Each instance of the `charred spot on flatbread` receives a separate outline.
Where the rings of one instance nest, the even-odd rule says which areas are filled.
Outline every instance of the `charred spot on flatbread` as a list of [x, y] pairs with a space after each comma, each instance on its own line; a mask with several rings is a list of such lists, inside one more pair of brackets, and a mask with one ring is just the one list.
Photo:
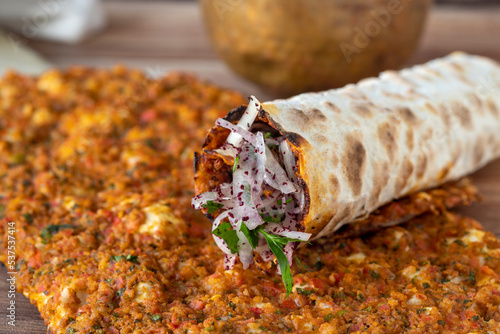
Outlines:
[[336, 113], [341, 113], [341, 109], [339, 107], [332, 103], [328, 101], [324, 102], [324, 105], [329, 109]]
[[346, 148], [343, 154], [343, 166], [345, 175], [353, 194], [357, 197], [361, 192], [363, 181], [363, 177], [366, 167], [366, 150], [361, 141], [351, 134], [347, 136], [346, 143]]
[[494, 101], [490, 98], [487, 101], [487, 105], [488, 109], [492, 115], [499, 119], [500, 119], [500, 110], [496, 105]]
[[366, 104], [355, 104], [353, 107], [354, 112], [360, 116], [366, 118], [371, 118], [373, 115], [373, 113], [369, 106]]
[[398, 146], [397, 141], [399, 134], [398, 128], [395, 125], [388, 122], [386, 122], [378, 126], [378, 137], [390, 159], [393, 160], [395, 152], [398, 150]]
[[467, 129], [471, 129], [472, 127], [472, 122], [471, 111], [463, 104], [459, 103], [455, 103], [452, 107], [452, 110], [458, 119], [460, 123], [463, 127]]
[[418, 119], [416, 115], [407, 107], [401, 107], [397, 109], [397, 110], [399, 117], [405, 122], [409, 124], [411, 124], [415, 123]]
[[398, 176], [395, 187], [395, 194], [400, 195], [406, 186], [408, 182], [408, 180], [412, 174], [414, 170], [414, 166], [413, 165], [409, 159], [405, 159], [398, 173]]

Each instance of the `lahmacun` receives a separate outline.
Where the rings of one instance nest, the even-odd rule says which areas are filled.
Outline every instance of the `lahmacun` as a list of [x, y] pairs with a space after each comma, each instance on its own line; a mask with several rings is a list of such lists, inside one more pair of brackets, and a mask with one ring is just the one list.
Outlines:
[[[210, 221], [190, 208], [193, 185], [192, 156], [206, 135], [205, 131], [224, 111], [245, 101], [239, 94], [217, 88], [185, 75], [174, 74], [158, 80], [147, 79], [141, 72], [118, 67], [111, 70], [98, 70], [75, 67], [63, 72], [51, 71], [37, 78], [10, 73], [0, 81], [0, 175], [2, 254], [1, 260], [5, 262], [7, 222], [16, 222], [18, 289], [36, 305], [52, 333], [242, 333], [289, 332], [350, 333], [360, 332], [387, 333], [496, 332], [500, 319], [500, 241], [474, 221], [448, 212], [445, 208], [468, 203], [478, 195], [467, 180], [415, 195], [418, 205], [399, 202], [401, 215], [435, 210], [404, 225], [386, 228], [362, 238], [323, 239], [297, 250], [292, 269], [294, 275], [292, 292], [288, 297], [273, 264], [255, 265], [244, 271], [240, 262], [231, 270], [224, 271], [222, 254], [210, 235]], [[344, 235], [357, 234], [356, 229]]]

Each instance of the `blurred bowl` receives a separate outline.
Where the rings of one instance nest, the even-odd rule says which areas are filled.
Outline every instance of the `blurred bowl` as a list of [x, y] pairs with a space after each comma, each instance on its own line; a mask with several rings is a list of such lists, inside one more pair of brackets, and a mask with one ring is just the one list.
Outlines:
[[278, 95], [291, 95], [308, 91], [316, 91], [343, 86], [369, 76], [377, 75], [382, 70], [399, 68], [412, 54], [418, 42], [432, 0], [216, 0], [200, 0], [205, 20], [211, 40], [218, 54], [237, 73]]

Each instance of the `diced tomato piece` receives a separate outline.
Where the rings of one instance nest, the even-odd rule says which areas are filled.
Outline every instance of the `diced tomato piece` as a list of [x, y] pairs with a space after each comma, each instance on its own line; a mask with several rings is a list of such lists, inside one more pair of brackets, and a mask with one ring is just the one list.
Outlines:
[[155, 119], [156, 119], [157, 115], [156, 110], [152, 109], [148, 109], [141, 113], [140, 120], [143, 122], [149, 122]]
[[258, 319], [260, 318], [260, 314], [264, 312], [263, 311], [261, 308], [255, 307], [250, 307], [249, 310], [254, 313], [256, 318]]
[[281, 303], [280, 307], [282, 308], [293, 309], [297, 309], [298, 307], [293, 299], [287, 299]]
[[28, 260], [28, 267], [33, 267], [31, 268], [37, 269], [42, 265], [42, 261], [41, 254], [39, 251], [35, 251], [37, 252]]
[[205, 306], [204, 302], [200, 300], [196, 299], [194, 300], [192, 300], [189, 305], [190, 307], [191, 308], [195, 310], [202, 310]]

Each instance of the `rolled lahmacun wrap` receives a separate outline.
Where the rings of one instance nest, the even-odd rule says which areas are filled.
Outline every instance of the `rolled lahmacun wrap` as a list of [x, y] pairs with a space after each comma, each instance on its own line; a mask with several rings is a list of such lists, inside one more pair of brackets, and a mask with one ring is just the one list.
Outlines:
[[[291, 252], [298, 241], [311, 240], [335, 233], [341, 226], [361, 220], [378, 208], [396, 199], [458, 179], [473, 172], [500, 155], [500, 66], [491, 60], [462, 53], [454, 53], [444, 58], [398, 72], [388, 71], [375, 78], [364, 79], [357, 84], [323, 92], [303, 94], [287, 99], [261, 103], [252, 97], [248, 106], [233, 110], [209, 132], [202, 151], [195, 156], [195, 174], [196, 196], [193, 200], [193, 207], [203, 209], [214, 222], [214, 237], [227, 255], [226, 267], [231, 267], [237, 254], [245, 266], [253, 261], [247, 252], [257, 251], [265, 261], [272, 258], [266, 245], [273, 234], [283, 238], [280, 246], [291, 263]], [[228, 233], [236, 234], [238, 244], [227, 249]], [[226, 221], [225, 235], [218, 228]]]

